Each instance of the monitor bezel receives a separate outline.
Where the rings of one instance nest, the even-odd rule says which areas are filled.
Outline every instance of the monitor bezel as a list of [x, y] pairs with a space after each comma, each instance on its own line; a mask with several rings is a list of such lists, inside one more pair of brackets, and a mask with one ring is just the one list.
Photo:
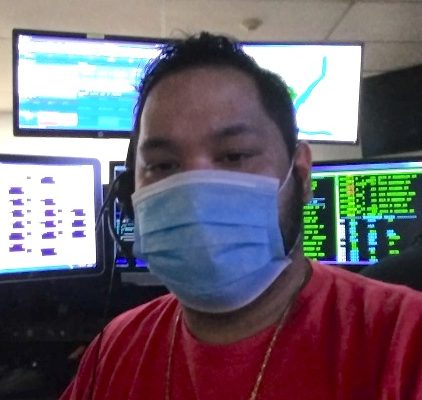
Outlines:
[[325, 140], [311, 139], [310, 138], [302, 139], [297, 140], [309, 142], [314, 145], [337, 145], [354, 146], [359, 145], [361, 141], [360, 136], [360, 131], [359, 126], [361, 114], [361, 95], [363, 80], [363, 66], [364, 46], [364, 42], [360, 41], [238, 41], [240, 46], [246, 45], [279, 46], [315, 46], [356, 46], [360, 47], [361, 56], [360, 61], [359, 86], [358, 106], [356, 141]]
[[12, 32], [12, 90], [13, 112], [13, 132], [14, 136], [23, 137], [45, 137], [76, 138], [100, 138], [127, 139], [132, 136], [135, 125], [129, 130], [105, 130], [53, 129], [31, 128], [23, 128], [19, 126], [19, 102], [18, 79], [19, 54], [18, 43], [20, 35], [70, 39], [85, 41], [112, 42], [140, 43], [150, 44], [165, 45], [175, 41], [170, 39], [113, 35], [103, 34], [95, 34], [76, 32], [55, 31], [15, 28]]
[[385, 157], [381, 157], [375, 158], [376, 157], [366, 158], [338, 159], [324, 160], [316, 160], [312, 162], [312, 167], [336, 165], [344, 165], [375, 164], [402, 163], [411, 162], [422, 162], [422, 155], [399, 156], [396, 154], [389, 156]]
[[[41, 281], [62, 280], [72, 278], [86, 278], [99, 276], [103, 274], [105, 270], [104, 259], [104, 231], [101, 223], [95, 233], [96, 241], [96, 266], [92, 268], [44, 271], [27, 271], [21, 272], [0, 274], [0, 284], [9, 283], [20, 283], [36, 281]], [[33, 164], [44, 165], [87, 165], [92, 166], [94, 174], [94, 196], [95, 218], [97, 218], [102, 202], [101, 166], [99, 160], [94, 158], [68, 157], [63, 157], [19, 154], [0, 154], [0, 163], [16, 164], [20, 165], [24, 164], [35, 165]]]

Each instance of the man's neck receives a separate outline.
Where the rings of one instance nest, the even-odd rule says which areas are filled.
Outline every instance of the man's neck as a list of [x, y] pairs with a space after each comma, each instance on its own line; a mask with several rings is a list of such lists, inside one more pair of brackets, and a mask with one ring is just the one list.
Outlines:
[[183, 315], [190, 332], [197, 338], [202, 341], [210, 343], [226, 344], [235, 342], [255, 334], [280, 320], [285, 312], [289, 312], [296, 298], [298, 293], [306, 283], [310, 276], [311, 272], [311, 268], [308, 261], [301, 255], [297, 254], [293, 259], [293, 261], [279, 276], [265, 292], [250, 304], [237, 311], [221, 314], [211, 314], [199, 312], [185, 307], [183, 307]]

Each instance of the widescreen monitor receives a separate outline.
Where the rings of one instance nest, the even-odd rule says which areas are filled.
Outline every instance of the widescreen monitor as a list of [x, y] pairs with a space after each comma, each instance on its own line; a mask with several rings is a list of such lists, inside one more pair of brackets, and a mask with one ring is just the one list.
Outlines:
[[14, 134], [18, 136], [96, 137], [129, 138], [133, 129], [134, 111], [137, 100], [137, 89], [145, 67], [150, 60], [158, 55], [165, 40], [114, 36], [91, 36], [87, 34], [55, 32], [15, 29], [13, 33], [13, 107]]
[[422, 230], [422, 159], [390, 159], [341, 161], [315, 163], [312, 169], [312, 179], [313, 199], [304, 207], [304, 252], [306, 256], [329, 264], [356, 267], [373, 264], [387, 256], [400, 254]]
[[[14, 134], [18, 136], [99, 137], [129, 138], [134, 125], [134, 113], [137, 97], [137, 89], [147, 63], [158, 55], [163, 45], [172, 41], [168, 39], [141, 38], [117, 36], [95, 36], [79, 33], [57, 32], [15, 29], [13, 33], [13, 74]], [[287, 83], [296, 109], [299, 129], [299, 138], [311, 141], [353, 143], [357, 142], [357, 130], [362, 48], [360, 44], [275, 43], [247, 42], [241, 44], [244, 50], [256, 60], [259, 65], [280, 75]]]
[[282, 77], [288, 86], [295, 107], [299, 132], [299, 139], [317, 142], [346, 143], [356, 143], [358, 139], [358, 120], [361, 77], [362, 45], [357, 43], [274, 43], [246, 42], [241, 45], [245, 52], [255, 59], [258, 64]]
[[102, 251], [102, 231], [95, 229], [96, 214], [101, 206], [102, 192], [99, 161], [95, 159], [20, 155], [0, 154], [0, 218], [2, 222], [0, 228], [0, 282], [20, 282], [32, 280], [91, 276], [103, 272]]

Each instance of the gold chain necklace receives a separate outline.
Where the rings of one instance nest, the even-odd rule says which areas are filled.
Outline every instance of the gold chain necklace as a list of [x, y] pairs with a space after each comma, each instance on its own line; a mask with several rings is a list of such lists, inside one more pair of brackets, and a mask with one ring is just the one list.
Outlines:
[[[289, 311], [299, 292], [306, 282], [309, 275], [309, 270], [307, 271], [302, 279], [299, 286], [294, 292], [292, 296], [281, 315], [278, 323], [265, 353], [263, 361], [261, 364], [259, 372], [256, 379], [254, 387], [248, 400], [256, 400], [261, 383], [270, 357], [279, 334]], [[170, 400], [170, 389], [171, 369], [177, 328], [181, 315], [181, 310], [178, 310], [173, 327], [166, 372], [165, 391], [165, 400]]]

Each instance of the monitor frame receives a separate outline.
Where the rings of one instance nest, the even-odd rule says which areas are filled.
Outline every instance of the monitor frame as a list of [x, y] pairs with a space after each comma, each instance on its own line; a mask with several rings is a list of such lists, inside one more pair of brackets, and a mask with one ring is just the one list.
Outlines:
[[376, 157], [366, 158], [338, 159], [326, 160], [316, 160], [312, 162], [312, 168], [315, 167], [337, 166], [348, 165], [373, 164], [403, 163], [412, 162], [422, 162], [422, 155], [406, 155], [401, 157], [397, 155], [391, 155], [387, 157], [382, 157], [374, 158]]
[[[84, 278], [95, 277], [103, 274], [105, 270], [104, 259], [104, 233], [103, 226], [101, 223], [95, 233], [96, 251], [96, 267], [52, 270], [50, 271], [44, 270], [40, 270], [4, 273], [0, 273], [0, 284], [15, 283], [20, 283], [36, 281], [43, 281], [62, 280], [72, 278]], [[0, 154], [0, 163], [22, 165], [26, 164], [33, 165], [85, 165], [92, 166], [94, 182], [94, 209], [95, 213], [94, 218], [97, 218], [102, 202], [101, 166], [99, 160], [92, 158], [47, 156], [14, 154]]]
[[[84, 33], [27, 29], [14, 28], [12, 34], [12, 48], [13, 52], [12, 63], [12, 68], [13, 82], [12, 86], [13, 92], [13, 132], [14, 136], [25, 137], [50, 137], [93, 138], [102, 138], [127, 139], [131, 137], [136, 122], [134, 122], [131, 129], [125, 130], [109, 130], [91, 129], [87, 130], [77, 129], [28, 128], [19, 126], [19, 103], [20, 105], [18, 70], [19, 66], [19, 53], [18, 42], [21, 35], [55, 38], [60, 38], [85, 42], [90, 41], [107, 42], [120, 42], [128, 44], [148, 44], [160, 46], [175, 41], [168, 39], [153, 38], [111, 35], [105, 35]], [[133, 110], [133, 114], [135, 113], [136, 105], [136, 101]], [[140, 78], [136, 85], [139, 85]]]

